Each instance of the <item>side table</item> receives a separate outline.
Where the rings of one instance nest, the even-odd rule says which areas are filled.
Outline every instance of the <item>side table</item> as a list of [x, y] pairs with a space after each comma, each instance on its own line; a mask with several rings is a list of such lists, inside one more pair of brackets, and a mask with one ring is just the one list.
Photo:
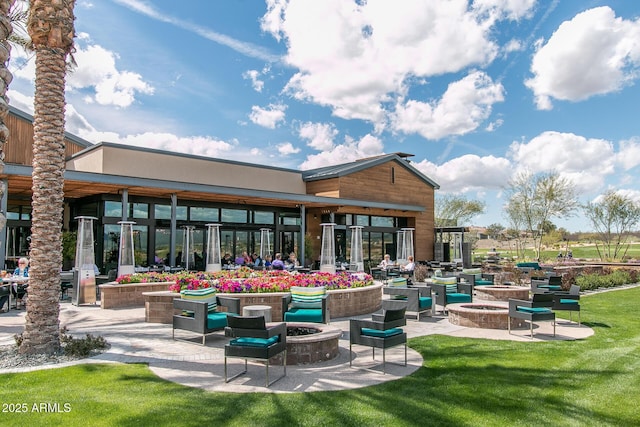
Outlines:
[[267, 305], [249, 305], [244, 307], [243, 308], [243, 316], [264, 316], [267, 323], [272, 321], [271, 312], [271, 306]]

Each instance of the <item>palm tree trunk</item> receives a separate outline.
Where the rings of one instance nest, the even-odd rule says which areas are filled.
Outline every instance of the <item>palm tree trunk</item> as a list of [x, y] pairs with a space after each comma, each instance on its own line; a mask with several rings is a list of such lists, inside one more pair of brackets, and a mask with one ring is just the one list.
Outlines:
[[62, 263], [62, 243], [63, 191], [65, 162], [64, 129], [64, 116], [65, 102], [64, 93], [66, 56], [51, 50], [43, 49], [36, 52], [36, 90], [34, 122], [33, 165], [31, 251], [30, 280], [26, 324], [20, 351], [24, 353], [50, 353], [59, 350], [59, 315], [60, 271]]
[[59, 316], [60, 272], [62, 264], [62, 243], [63, 193], [65, 161], [64, 128], [66, 59], [73, 47], [74, 25], [73, 9], [75, 0], [30, 0], [28, 28], [36, 54], [36, 75], [35, 79], [32, 193], [32, 226], [30, 255], [31, 259], [29, 291], [25, 329], [19, 352], [24, 353], [53, 353], [60, 349], [59, 329]]

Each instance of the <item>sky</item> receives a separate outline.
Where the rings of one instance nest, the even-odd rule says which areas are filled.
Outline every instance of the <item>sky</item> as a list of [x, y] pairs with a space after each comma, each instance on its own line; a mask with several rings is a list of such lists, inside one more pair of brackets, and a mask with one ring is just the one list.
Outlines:
[[[581, 203], [596, 201], [606, 190], [614, 190], [640, 202], [640, 106], [640, 2], [627, 0], [558, 1], [554, 0], [355, 0], [254, 0], [177, 2], [173, 0], [76, 0], [75, 70], [67, 77], [66, 130], [93, 143], [103, 141], [300, 170], [305, 170], [393, 152], [411, 153], [412, 165], [441, 186], [435, 196], [453, 194], [485, 202], [486, 212], [473, 218], [471, 225], [509, 224], [503, 212], [510, 180], [523, 170], [533, 173], [557, 172], [574, 184]], [[35, 55], [13, 48], [10, 65], [14, 78], [9, 91], [10, 105], [33, 114]], [[575, 232], [593, 229], [580, 210], [572, 218], [552, 218], [553, 224]]]

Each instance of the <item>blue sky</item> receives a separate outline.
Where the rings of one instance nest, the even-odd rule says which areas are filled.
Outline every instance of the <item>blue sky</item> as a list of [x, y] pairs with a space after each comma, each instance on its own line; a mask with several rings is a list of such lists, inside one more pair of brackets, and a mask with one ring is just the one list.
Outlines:
[[[582, 202], [592, 201], [605, 191], [613, 188], [639, 201], [640, 129], [638, 114], [640, 66], [640, 1], [434, 0], [378, 0], [268, 1], [76, 0], [76, 70], [67, 78], [67, 130], [94, 143], [106, 141], [296, 169], [309, 169], [391, 152], [413, 153], [413, 165], [442, 186], [438, 194], [453, 193], [487, 202], [486, 213], [473, 219], [473, 225], [508, 224], [503, 215], [504, 189], [514, 173], [556, 171], [574, 182]], [[34, 58], [14, 48], [10, 67], [15, 75], [9, 93], [12, 105], [32, 113]], [[552, 221], [573, 232], [591, 229], [580, 212], [573, 219]]]

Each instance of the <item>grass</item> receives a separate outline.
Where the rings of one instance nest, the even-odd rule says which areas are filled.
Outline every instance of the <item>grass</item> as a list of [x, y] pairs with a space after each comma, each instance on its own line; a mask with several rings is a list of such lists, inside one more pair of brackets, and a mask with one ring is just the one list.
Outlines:
[[[518, 342], [436, 336], [428, 336], [411, 339], [410, 346], [420, 352], [424, 359], [423, 367], [414, 374], [399, 380], [361, 389], [344, 391], [288, 394], [258, 394], [211, 393], [164, 381], [150, 372], [145, 365], [84, 365], [25, 373], [0, 375], [0, 394], [4, 412], [0, 415], [1, 425], [129, 426], [162, 425], [198, 426], [204, 425], [245, 426], [315, 425], [330, 426], [412, 426], [416, 425], [505, 426], [605, 426], [640, 425], [640, 413], [635, 405], [640, 399], [640, 318], [637, 314], [640, 292], [638, 288], [597, 294], [582, 298], [582, 322], [595, 330], [595, 335], [585, 340], [545, 342]], [[65, 413], [32, 413], [33, 404], [42, 402], [70, 404], [70, 411]], [[27, 403], [28, 413], [7, 413], [4, 405]]]
[[[599, 260], [600, 256], [595, 245], [584, 245], [586, 246], [571, 245], [570, 248], [575, 259], [582, 259]], [[559, 249], [553, 249], [549, 250], [543, 250], [541, 253], [541, 259], [548, 262], [555, 262], [559, 251]], [[627, 258], [640, 259], [640, 244], [635, 243], [630, 245], [630, 247], [626, 253]], [[500, 248], [498, 251], [502, 257], [507, 257], [516, 256], [517, 254], [515, 250], [511, 251], [506, 248]], [[477, 257], [482, 257], [486, 256], [490, 249], [474, 249], [474, 255]], [[536, 256], [533, 248], [529, 248], [525, 250], [525, 258], [532, 259]], [[564, 255], [566, 249], [563, 245], [561, 250]]]

